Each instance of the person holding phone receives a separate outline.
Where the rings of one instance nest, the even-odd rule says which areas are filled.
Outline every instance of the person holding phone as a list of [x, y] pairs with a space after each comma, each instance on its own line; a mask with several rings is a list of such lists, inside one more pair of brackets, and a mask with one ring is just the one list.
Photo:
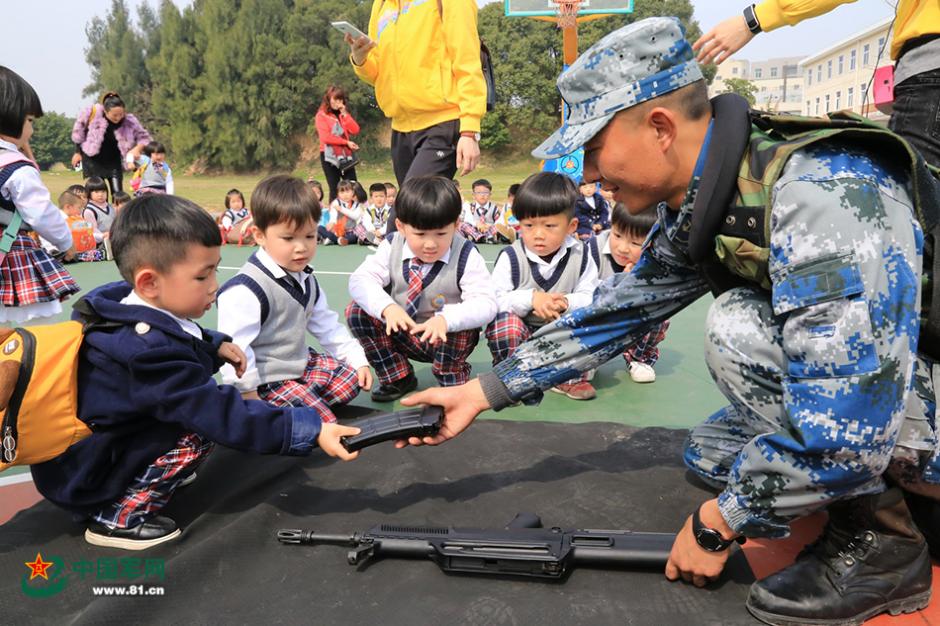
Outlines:
[[[412, 3], [405, 0], [373, 0], [367, 36], [354, 37], [347, 32], [344, 39], [350, 46], [350, 59], [357, 75], [375, 88], [376, 100], [386, 116], [392, 119], [391, 150], [394, 170], [399, 186], [407, 179], [422, 175], [440, 175], [451, 179], [458, 170], [462, 176], [474, 170], [479, 161], [480, 122], [486, 110], [486, 87], [480, 60], [480, 45], [477, 30], [477, 3], [473, 0], [449, 0], [445, 11], [441, 2]], [[394, 209], [389, 220], [389, 232], [394, 231]]]
[[[888, 127], [905, 138], [920, 151], [929, 164], [940, 167], [940, 3], [914, 0], [897, 0], [890, 53], [890, 58], [895, 61], [894, 86], [894, 108]], [[722, 63], [748, 43], [759, 33], [773, 30], [785, 25], [794, 26], [804, 20], [824, 14], [843, 4], [851, 3], [856, 0], [823, 0], [815, 2], [804, 2], [793, 0], [765, 0], [746, 6], [742, 13], [726, 19], [699, 38], [693, 45], [699, 63]]]
[[348, 97], [346, 91], [341, 87], [332, 84], [326, 91], [315, 118], [315, 122], [320, 145], [320, 160], [328, 184], [329, 194], [329, 202], [333, 202], [337, 196], [337, 185], [341, 179], [356, 180], [355, 166], [343, 168], [344, 162], [353, 157], [359, 147], [350, 137], [359, 133], [360, 127], [348, 110]]

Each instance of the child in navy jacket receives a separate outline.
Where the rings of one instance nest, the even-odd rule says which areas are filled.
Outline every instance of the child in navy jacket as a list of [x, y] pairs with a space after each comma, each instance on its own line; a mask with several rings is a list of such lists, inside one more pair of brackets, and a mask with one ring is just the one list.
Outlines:
[[48, 500], [91, 521], [84, 538], [91, 544], [140, 550], [172, 539], [182, 533], [173, 520], [157, 515], [178, 487], [187, 480], [217, 442], [228, 447], [268, 454], [307, 455], [318, 445], [328, 454], [348, 461], [357, 455], [346, 453], [338, 438], [357, 433], [359, 429], [321, 422], [318, 412], [309, 408], [274, 407], [257, 400], [243, 400], [236, 387], [217, 384], [212, 377], [225, 361], [243, 372], [246, 356], [225, 335], [203, 329], [189, 318], [199, 318], [212, 306], [218, 287], [215, 271], [220, 261], [221, 236], [210, 215], [191, 202], [171, 195], [148, 195], [129, 202], [116, 219], [112, 232], [112, 251], [124, 281], [101, 286], [75, 305], [72, 317], [91, 325], [86, 333], [78, 364], [79, 417], [89, 425], [93, 434], [69, 448], [61, 457], [31, 467], [36, 487]]
[[579, 186], [580, 195], [575, 206], [575, 216], [578, 220], [577, 234], [579, 239], [587, 240], [610, 228], [610, 210], [604, 198], [597, 190], [597, 184], [590, 182], [582, 181]]

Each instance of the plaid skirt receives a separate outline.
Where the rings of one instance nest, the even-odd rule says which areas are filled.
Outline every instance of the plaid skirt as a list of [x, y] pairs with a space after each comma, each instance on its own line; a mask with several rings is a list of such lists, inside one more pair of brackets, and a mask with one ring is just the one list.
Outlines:
[[42, 249], [32, 237], [21, 232], [18, 235], [4, 261], [0, 266], [0, 302], [6, 307], [25, 306], [43, 302], [60, 301], [80, 290], [78, 285], [62, 264]]

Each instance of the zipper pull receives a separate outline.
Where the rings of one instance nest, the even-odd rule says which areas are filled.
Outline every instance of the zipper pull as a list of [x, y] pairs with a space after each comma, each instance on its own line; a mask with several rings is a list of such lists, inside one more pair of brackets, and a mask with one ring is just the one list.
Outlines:
[[13, 435], [12, 426], [6, 425], [4, 432], [4, 436], [2, 442], [2, 454], [4, 462], [11, 463], [16, 459], [17, 453], [16, 447], [17, 443]]

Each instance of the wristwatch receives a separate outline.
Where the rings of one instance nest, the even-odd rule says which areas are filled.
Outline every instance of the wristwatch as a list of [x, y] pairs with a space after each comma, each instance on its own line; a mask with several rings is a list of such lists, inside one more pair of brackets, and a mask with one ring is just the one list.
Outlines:
[[482, 135], [478, 132], [468, 131], [463, 131], [459, 133], [461, 137], [470, 137], [474, 139], [479, 143]]
[[752, 4], [744, 9], [743, 13], [747, 26], [751, 33], [757, 34], [763, 31], [755, 11], [755, 5]]
[[696, 509], [692, 518], [692, 531], [698, 545], [705, 550], [711, 552], [720, 552], [725, 550], [731, 545], [736, 542], [740, 544], [745, 543], [746, 538], [742, 536], [737, 538], [728, 540], [723, 538], [720, 532], [711, 528], [704, 527], [699, 516], [699, 509]]

